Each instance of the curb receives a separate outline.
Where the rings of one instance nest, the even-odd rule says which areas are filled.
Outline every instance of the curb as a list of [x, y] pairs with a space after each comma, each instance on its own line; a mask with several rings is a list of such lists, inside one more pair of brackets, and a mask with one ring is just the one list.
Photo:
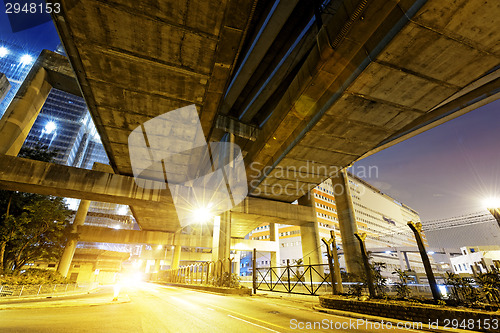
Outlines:
[[236, 289], [207, 286], [203, 286], [184, 284], [171, 283], [157, 282], [152, 282], [161, 285], [178, 287], [190, 289], [202, 292], [212, 293], [226, 295], [251, 296], [251, 289]]
[[[376, 322], [391, 322], [392, 324], [405, 323], [413, 323], [413, 322], [395, 319], [364, 314], [339, 310], [330, 309], [315, 305], [313, 308], [316, 311], [339, 316], [348, 317], [356, 319], [362, 319], [371, 321]], [[413, 329], [417, 330], [421, 330], [440, 333], [446, 332], [459, 333], [465, 333], [478, 332], [476, 331], [466, 330], [449, 328], [449, 329], [432, 328], [427, 324], [422, 323], [422, 327]]]
[[81, 295], [90, 294], [98, 291], [98, 288], [89, 291], [81, 292], [71, 292], [63, 294], [60, 294], [62, 293], [52, 295], [52, 294], [48, 295], [30, 296], [26, 296], [0, 299], [0, 306], [5, 303], [21, 303], [24, 301], [30, 300], [34, 300], [55, 299], [70, 296], [74, 296]]
[[4, 310], [25, 309], [55, 308], [68, 307], [96, 306], [104, 305], [128, 303], [132, 300], [126, 295], [122, 297], [118, 301], [114, 301], [108, 297], [109, 301], [99, 302], [94, 301], [92, 302], [86, 302], [64, 301], [65, 300], [50, 302], [39, 302], [15, 304], [9, 304], [2, 306], [0, 303], [0, 311]]

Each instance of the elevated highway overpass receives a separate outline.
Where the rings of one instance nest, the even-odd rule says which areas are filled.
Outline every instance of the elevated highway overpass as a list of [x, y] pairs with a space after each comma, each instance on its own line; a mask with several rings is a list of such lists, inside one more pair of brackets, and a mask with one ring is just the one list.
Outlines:
[[[163, 113], [192, 104], [197, 108], [206, 141], [233, 140], [243, 149], [250, 197], [268, 200], [261, 209], [272, 211], [274, 206], [299, 200], [300, 205], [311, 205], [310, 201], [300, 199], [324, 180], [334, 176], [344, 185], [347, 179], [337, 172], [362, 158], [498, 98], [500, 85], [498, 77], [500, 61], [499, 30], [500, 5], [493, 1], [475, 0], [391, 0], [327, 1], [315, 8], [312, 1], [227, 0], [214, 3], [202, 0], [149, 2], [109, 1], [90, 0], [85, 2], [62, 1], [62, 11], [53, 17], [73, 70], [110, 160], [116, 179], [133, 176], [128, 147], [128, 136], [136, 127]], [[180, 229], [168, 190], [162, 190], [160, 209], [153, 197], [132, 207], [134, 215], [142, 229], [175, 232]], [[10, 164], [4, 155], [2, 171], [6, 176], [0, 183], [5, 189], [18, 186], [35, 191], [48, 187], [30, 185], [30, 175], [36, 169], [13, 169], [20, 161]], [[241, 237], [256, 227], [256, 218], [235, 208], [229, 233], [234, 237]], [[355, 219], [348, 200], [337, 199], [340, 223], [355, 229]], [[317, 232], [310, 224], [315, 215], [314, 209], [307, 208], [300, 219], [305, 234]], [[317, 248], [320, 239], [314, 236], [302, 245], [304, 252]], [[9, 179], [13, 173], [24, 174], [25, 180], [14, 185]], [[1, 145], [3, 154], [16, 155], [12, 145]], [[343, 231], [343, 243], [356, 246], [354, 240]], [[22, 122], [22, 133], [28, 133], [29, 122]], [[84, 194], [75, 192], [71, 196], [85, 198]]]

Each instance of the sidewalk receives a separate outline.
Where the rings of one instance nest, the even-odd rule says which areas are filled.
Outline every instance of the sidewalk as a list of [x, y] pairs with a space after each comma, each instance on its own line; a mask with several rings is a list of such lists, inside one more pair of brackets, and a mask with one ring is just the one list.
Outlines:
[[113, 293], [109, 292], [103, 292], [102, 289], [94, 291], [82, 293], [81, 292], [70, 295], [66, 294], [62, 295], [45, 296], [20, 298], [0, 299], [0, 310], [15, 309], [29, 309], [40, 308], [63, 307], [90, 306], [109, 304], [118, 304], [130, 302], [130, 298], [125, 294], [119, 296], [117, 301], [113, 301]]

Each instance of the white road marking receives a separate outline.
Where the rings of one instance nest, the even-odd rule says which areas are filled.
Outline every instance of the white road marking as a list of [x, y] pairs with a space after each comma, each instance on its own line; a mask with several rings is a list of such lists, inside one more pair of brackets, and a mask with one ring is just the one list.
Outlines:
[[272, 332], [281, 333], [281, 332], [265, 327], [251, 322], [228, 314], [228, 316], [233, 318], [247, 323], [258, 327], [263, 328], [267, 330]]

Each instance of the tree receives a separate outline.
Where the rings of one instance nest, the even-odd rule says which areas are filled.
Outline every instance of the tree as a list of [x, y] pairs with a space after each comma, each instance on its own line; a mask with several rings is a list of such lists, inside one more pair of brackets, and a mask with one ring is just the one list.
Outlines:
[[[18, 272], [25, 263], [38, 259], [54, 260], [58, 258], [67, 239], [69, 233], [67, 220], [70, 214], [62, 198], [33, 194], [8, 191], [0, 191], [0, 245], [0, 270], [6, 272], [10, 271]], [[49, 161], [53, 159], [57, 153], [52, 151], [48, 151], [43, 147], [22, 149], [20, 157]]]

